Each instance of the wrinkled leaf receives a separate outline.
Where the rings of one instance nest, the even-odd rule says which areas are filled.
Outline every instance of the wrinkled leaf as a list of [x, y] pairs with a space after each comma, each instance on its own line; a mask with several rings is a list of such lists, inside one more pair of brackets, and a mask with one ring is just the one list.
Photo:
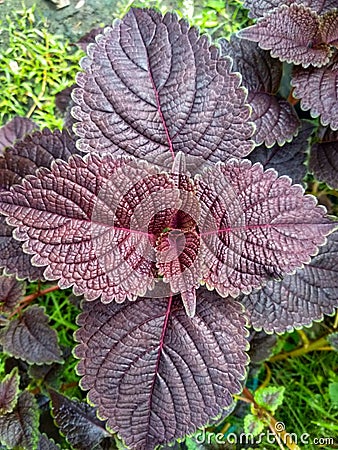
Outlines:
[[271, 281], [259, 291], [243, 298], [242, 300], [251, 324], [255, 329], [263, 329], [268, 332], [275, 332], [282, 333], [286, 331], [292, 331], [294, 327], [299, 327], [310, 324], [314, 320], [321, 320], [324, 314], [332, 314], [338, 305], [338, 233], [336, 232], [328, 237], [328, 243], [320, 249], [319, 254], [313, 258], [309, 264], [298, 270], [295, 275], [286, 276], [281, 282]]
[[76, 449], [85, 450], [94, 448], [106, 437], [111, 436], [105, 428], [105, 423], [97, 418], [96, 413], [96, 409], [84, 402], [80, 402], [77, 400], [72, 400], [51, 389], [50, 393], [52, 404], [52, 410], [54, 418], [61, 432], [66, 438], [69, 443]]
[[58, 344], [56, 332], [48, 324], [49, 318], [45, 313], [43, 307], [33, 305], [25, 310], [19, 318], [11, 320], [9, 324], [5, 328], [0, 331], [0, 339], [4, 352], [28, 362], [39, 364], [57, 362], [62, 362], [61, 353]]
[[37, 450], [60, 450], [60, 446], [53, 441], [53, 440], [48, 438], [45, 434], [41, 434], [39, 440]]
[[82, 328], [76, 333], [76, 339], [80, 344], [74, 353], [81, 360], [78, 366], [78, 373], [83, 376], [81, 383], [82, 388], [90, 391], [88, 395], [90, 401], [97, 406], [100, 417], [107, 418], [108, 426], [121, 435], [127, 446], [141, 450], [151, 450], [156, 446], [191, 433], [230, 406], [233, 402], [232, 394], [241, 390], [247, 359], [245, 352], [247, 344], [244, 327], [245, 321], [240, 305], [231, 299], [224, 299], [202, 288], [198, 292], [196, 315], [193, 319], [187, 316], [179, 298], [141, 298], [132, 303], [102, 305], [100, 301], [83, 303], [84, 312], [79, 316], [78, 323]]
[[[336, 10], [331, 11], [324, 15], [321, 19], [321, 31], [323, 38], [324, 42], [328, 43], [328, 44], [333, 46], [338, 47], [338, 9], [334, 9]], [[338, 2], [335, 7], [338, 8]]]
[[[46, 129], [41, 132], [36, 132], [26, 136], [24, 140], [17, 142], [14, 147], [8, 148], [2, 158], [0, 158], [0, 191], [8, 191], [13, 184], [21, 182], [23, 177], [35, 174], [38, 167], [50, 167], [53, 160], [59, 158], [67, 160], [70, 155], [77, 152], [74, 141], [67, 131], [60, 132], [59, 130], [52, 132]], [[22, 244], [12, 237], [12, 228], [6, 222], [4, 217], [0, 215], [0, 267], [5, 267], [6, 273], [16, 275], [20, 278], [27, 278], [31, 281], [39, 279], [43, 279], [43, 268], [31, 266], [30, 256], [22, 252]]]
[[19, 392], [19, 385], [20, 379], [17, 368], [14, 368], [10, 374], [6, 375], [4, 379], [0, 383], [0, 416], [4, 414], [11, 413], [16, 405]]
[[196, 28], [190, 28], [186, 22], [178, 19], [176, 15], [168, 13], [163, 17], [153, 10], [131, 9], [121, 22], [115, 22], [113, 28], [106, 28], [103, 35], [98, 38], [97, 43], [88, 46], [88, 57], [81, 62], [85, 72], [78, 75], [77, 80], [78, 88], [74, 90], [73, 99], [77, 105], [72, 112], [77, 121], [76, 132], [80, 138], [78, 144], [81, 151], [109, 152], [115, 154], [129, 154], [169, 168], [175, 155], [180, 152], [212, 161], [225, 160], [232, 156], [245, 156], [253, 149], [250, 139], [253, 129], [249, 121], [249, 109], [245, 103], [245, 94], [238, 75], [230, 72], [231, 61], [219, 58], [219, 51], [209, 44], [207, 36], [199, 36]]
[[257, 287], [269, 279], [279, 279], [286, 273], [292, 273], [294, 269], [310, 261], [310, 255], [317, 253], [317, 246], [325, 243], [325, 236], [337, 226], [322, 216], [326, 209], [316, 205], [317, 201], [313, 196], [304, 196], [302, 186], [292, 185], [289, 177], [279, 177], [274, 169], [270, 169], [264, 172], [260, 164], [253, 165], [247, 160], [232, 160], [224, 164], [218, 164], [212, 169], [206, 171], [198, 181], [198, 194], [201, 204], [201, 220], [199, 227], [201, 234], [203, 260], [207, 268], [203, 277], [208, 287], [215, 287], [222, 296], [238, 296], [240, 292], [249, 293], [253, 287]]
[[304, 67], [313, 66], [320, 67], [328, 63], [331, 53], [330, 47], [324, 43], [320, 30], [320, 20], [318, 15], [303, 5], [292, 4], [291, 6], [283, 5], [269, 14], [258, 20], [256, 24], [240, 31], [238, 35], [242, 38], [257, 42], [262, 49], [270, 50], [272, 56], [289, 63], [300, 64]]
[[14, 277], [0, 276], [0, 311], [7, 313], [12, 312], [25, 292], [25, 287], [26, 289], [25, 283], [20, 282]]
[[25, 135], [29, 133], [34, 130], [37, 126], [34, 122], [27, 118], [17, 116], [0, 128], [0, 154], [3, 153], [4, 149], [9, 146], [13, 145], [17, 141], [23, 139]]
[[[188, 314], [193, 316], [195, 301], [195, 289], [202, 280], [225, 296], [246, 293], [266, 280], [291, 272], [309, 259], [325, 241], [324, 236], [335, 227], [324, 216], [325, 208], [316, 206], [315, 198], [304, 195], [301, 186], [292, 186], [288, 178], [277, 179], [276, 171], [269, 170], [263, 174], [262, 166], [245, 161], [232, 160], [204, 173], [198, 180], [196, 190], [192, 180], [186, 175], [160, 173], [155, 166], [129, 158], [116, 158], [108, 154], [71, 158], [68, 164], [62, 161], [55, 162], [51, 171], [43, 170], [2, 196], [1, 210], [10, 216], [7, 221], [16, 228], [14, 237], [26, 241], [23, 248], [36, 255], [31, 259], [35, 265], [49, 265], [43, 274], [48, 280], [60, 279], [59, 284], [63, 289], [73, 285], [76, 296], [83, 293], [89, 301], [102, 296], [102, 302], [131, 300], [151, 289], [159, 278], [155, 266], [174, 292], [181, 292]], [[183, 165], [182, 154], [178, 154], [175, 163]]]
[[338, 190], [338, 131], [333, 131], [328, 128], [319, 142], [313, 145], [310, 152], [309, 169], [314, 174], [317, 179], [324, 182], [333, 188]]
[[307, 170], [305, 165], [306, 155], [309, 145], [309, 138], [313, 130], [313, 125], [308, 122], [303, 121], [302, 126], [297, 136], [289, 143], [285, 143], [282, 148], [276, 144], [271, 148], [262, 145], [254, 149], [254, 150], [248, 157], [252, 163], [260, 162], [265, 169], [273, 168], [277, 171], [279, 175], [287, 175], [292, 179], [293, 183], [297, 183], [302, 184], [304, 176], [306, 175]]
[[338, 54], [328, 65], [322, 68], [311, 68], [305, 69], [301, 67], [295, 67], [293, 73], [291, 83], [295, 88], [293, 92], [294, 97], [301, 99], [300, 105], [303, 110], [309, 110], [313, 118], [320, 116], [320, 121], [323, 126], [329, 125], [334, 130], [338, 130], [338, 98], [336, 81], [338, 77]]
[[223, 54], [231, 56], [234, 62], [233, 69], [241, 74], [243, 79], [243, 84], [249, 91], [248, 102], [252, 108], [252, 112], [251, 119], [254, 123], [256, 128], [253, 138], [257, 146], [263, 143], [269, 147], [277, 143], [282, 146], [286, 140], [290, 140], [297, 131], [300, 124], [296, 113], [293, 106], [283, 99], [276, 95], [279, 88], [282, 75], [282, 63], [276, 59], [271, 57], [269, 53], [263, 50], [255, 43], [241, 39], [234, 35], [229, 42], [223, 39], [220, 42]]
[[337, 7], [337, 0], [244, 0], [244, 7], [250, 10], [249, 17], [255, 18], [259, 18], [267, 13], [270, 13], [273, 9], [278, 8], [281, 4], [289, 6], [293, 3], [300, 4], [307, 6], [318, 13], [321, 14]]
[[33, 395], [27, 391], [20, 394], [17, 404], [13, 412], [4, 415], [0, 415], [0, 442], [4, 445], [11, 449], [18, 447], [24, 448], [26, 450], [35, 450], [39, 436], [39, 432], [38, 428], [39, 424], [39, 412], [38, 407]]
[[257, 404], [267, 410], [272, 412], [274, 414], [277, 408], [283, 403], [285, 388], [284, 386], [266, 386], [268, 387], [261, 388], [255, 391], [254, 398]]

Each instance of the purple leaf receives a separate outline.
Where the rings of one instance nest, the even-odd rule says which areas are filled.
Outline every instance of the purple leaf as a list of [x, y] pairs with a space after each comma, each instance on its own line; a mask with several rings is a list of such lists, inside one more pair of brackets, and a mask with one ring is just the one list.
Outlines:
[[308, 122], [303, 121], [301, 130], [295, 138], [289, 143], [285, 143], [282, 148], [275, 144], [272, 148], [268, 148], [262, 145], [254, 149], [254, 150], [248, 157], [252, 163], [260, 162], [265, 169], [273, 168], [277, 171], [279, 175], [287, 175], [292, 179], [293, 183], [297, 183], [301, 184], [303, 179], [306, 174], [307, 170], [305, 165], [306, 155], [309, 145], [309, 138], [313, 130], [313, 125]]
[[55, 421], [61, 432], [66, 438], [73, 448], [81, 450], [95, 449], [105, 437], [112, 436], [105, 428], [105, 423], [97, 418], [96, 413], [96, 409], [86, 403], [70, 399], [51, 389], [50, 393], [52, 404], [52, 410]]
[[44, 313], [44, 308], [35, 305], [26, 309], [19, 318], [11, 320], [7, 326], [0, 331], [0, 339], [4, 352], [28, 362], [38, 364], [57, 362], [62, 362], [61, 353], [58, 345], [56, 332], [48, 325], [49, 317]]
[[[52, 162], [59, 158], [67, 160], [70, 155], [77, 152], [74, 141], [67, 131], [61, 132], [57, 130], [53, 132], [45, 129], [41, 132], [35, 132], [30, 135], [26, 136], [24, 140], [18, 142], [12, 147], [7, 149], [2, 157], [0, 157], [0, 191], [8, 191], [13, 184], [20, 183], [25, 176], [35, 174], [38, 167], [50, 167]], [[22, 252], [22, 244], [12, 237], [12, 228], [6, 222], [4, 217], [0, 216], [0, 267], [5, 267], [8, 274], [14, 274], [21, 278], [27, 278], [31, 281], [39, 279], [43, 279], [43, 268], [31, 266], [30, 256]]]
[[38, 407], [33, 395], [27, 391], [25, 391], [19, 395], [17, 404], [13, 412], [4, 415], [0, 415], [0, 443], [11, 449], [18, 448], [23, 448], [26, 450], [33, 450], [36, 448], [39, 436], [39, 432], [38, 428], [39, 424], [39, 412]]
[[17, 305], [22, 296], [24, 295], [26, 286], [25, 287], [25, 283], [20, 282], [14, 277], [0, 276], [0, 311], [2, 312], [9, 313], [13, 311]]
[[[330, 45], [334, 46], [338, 48], [338, 9], [334, 10], [327, 13], [321, 17], [321, 31], [323, 38], [324, 42]], [[335, 6], [338, 8], [338, 2]]]
[[53, 440], [48, 438], [45, 434], [41, 434], [39, 440], [37, 450], [60, 450], [60, 446], [53, 441]]
[[215, 167], [198, 178], [198, 193], [190, 176], [177, 174], [177, 170], [184, 170], [184, 155], [180, 153], [175, 160], [172, 174], [161, 173], [155, 166], [129, 158], [115, 158], [111, 155], [88, 155], [83, 159], [76, 155], [67, 162], [59, 161], [54, 163], [51, 170], [40, 170], [37, 177], [30, 176], [21, 186], [14, 186], [10, 192], [2, 194], [2, 212], [9, 215], [8, 222], [16, 228], [14, 237], [26, 241], [24, 247], [27, 252], [35, 254], [32, 260], [34, 264], [48, 266], [43, 275], [49, 280], [60, 279], [59, 284], [62, 289], [73, 285], [75, 295], [84, 294], [86, 299], [93, 300], [101, 296], [103, 302], [124, 301], [126, 297], [133, 300], [155, 287], [155, 279], [167, 282], [173, 293], [181, 292], [188, 314], [193, 315], [195, 303], [195, 289], [203, 280], [223, 294], [237, 296], [241, 291], [248, 293], [267, 279], [291, 272], [309, 259], [325, 241], [324, 236], [336, 226], [323, 217], [325, 209], [317, 206], [312, 196], [304, 196], [301, 186], [292, 186], [289, 177], [277, 178], [276, 171], [270, 170], [264, 173], [260, 165], [251, 166], [250, 162], [233, 160]]
[[245, 0], [243, 6], [250, 10], [249, 17], [258, 18], [270, 12], [274, 9], [282, 5], [290, 6], [292, 4], [301, 4], [308, 7], [319, 14], [329, 11], [332, 9], [337, 8], [337, 0]]
[[260, 366], [263, 362], [271, 357], [273, 350], [277, 343], [277, 339], [276, 335], [268, 334], [262, 331], [258, 332], [254, 330], [250, 330], [250, 338], [249, 336], [250, 348], [248, 353], [250, 360], [250, 364], [251, 368], [254, 364]]
[[271, 51], [271, 55], [289, 63], [300, 64], [304, 67], [313, 66], [320, 67], [328, 63], [331, 53], [329, 46], [324, 43], [320, 31], [320, 20], [318, 15], [303, 5], [292, 4], [290, 7], [283, 5], [261, 19], [254, 25], [240, 31], [238, 35], [243, 38], [259, 43], [260, 48]]
[[0, 416], [12, 412], [15, 407], [16, 406], [19, 392], [19, 386], [20, 378], [18, 373], [18, 369], [19, 368], [15, 367], [10, 374], [6, 375], [4, 379], [0, 383]]
[[108, 152], [118, 155], [128, 154], [170, 168], [173, 157], [180, 152], [212, 161], [225, 160], [232, 156], [245, 156], [252, 150], [252, 144], [250, 140], [253, 130], [249, 121], [249, 109], [245, 102], [245, 94], [238, 75], [230, 72], [231, 66], [229, 59], [220, 58], [218, 49], [210, 45], [207, 36], [200, 37], [195, 28], [190, 28], [186, 22], [169, 13], [163, 17], [153, 10], [131, 9], [122, 22], [116, 22], [113, 28], [106, 28], [103, 35], [97, 38], [97, 43], [88, 46], [88, 57], [81, 63], [85, 72], [78, 75], [77, 82], [79, 88], [74, 90], [73, 99], [78, 106], [73, 108], [73, 115], [80, 122], [76, 124], [76, 132], [79, 137], [79, 149], [84, 152]]
[[246, 357], [245, 320], [240, 305], [231, 299], [224, 299], [204, 289], [199, 289], [197, 297], [196, 316], [190, 319], [185, 313], [179, 297], [169, 298], [142, 298], [133, 303], [103, 305], [100, 301], [83, 303], [84, 312], [79, 316], [78, 323], [82, 328], [76, 332], [76, 338], [80, 343], [75, 352], [76, 356], [81, 359], [78, 368], [79, 375], [83, 375], [81, 384], [84, 389], [89, 390], [88, 399], [97, 406], [100, 417], [106, 418], [109, 427], [120, 434], [127, 446], [141, 450], [152, 450], [156, 446], [191, 433], [232, 405], [232, 394], [240, 392], [245, 374]]
[[252, 109], [251, 120], [255, 123], [256, 129], [253, 138], [257, 146], [264, 142], [269, 148], [277, 142], [282, 146], [286, 140], [290, 140], [296, 134], [300, 124], [296, 113], [293, 107], [286, 101], [276, 96], [280, 83], [282, 75], [282, 63], [276, 59], [272, 58], [268, 52], [263, 50], [255, 43], [240, 39], [233, 34], [229, 43], [224, 39], [220, 42], [223, 54], [231, 56], [234, 62], [233, 69], [241, 73], [243, 80], [243, 85], [249, 90], [248, 101]]
[[247, 160], [231, 160], [224, 164], [220, 163], [214, 168], [205, 172], [199, 180], [198, 193], [201, 203], [201, 222], [199, 226], [201, 234], [203, 260], [207, 269], [203, 278], [208, 286], [216, 288], [221, 295], [238, 296], [240, 292], [249, 293], [253, 287], [258, 287], [271, 278], [279, 278], [285, 274], [290, 273], [303, 264], [310, 261], [310, 255], [316, 254], [318, 246], [325, 243], [325, 236], [337, 226], [324, 217], [325, 208], [317, 206], [315, 196], [303, 196], [304, 190], [300, 185], [292, 185], [289, 177], [277, 177], [276, 170], [270, 169], [264, 172], [260, 164], [253, 165]]
[[332, 131], [329, 127], [323, 134], [319, 142], [313, 145], [310, 152], [309, 169], [314, 174], [317, 179], [326, 183], [334, 189], [338, 189], [338, 131]]
[[315, 320], [321, 320], [324, 314], [332, 314], [338, 305], [338, 231], [328, 237], [328, 242], [312, 260], [302, 269], [297, 270], [296, 274], [287, 276], [281, 282], [271, 281], [261, 290], [243, 298], [242, 302], [245, 306], [249, 321], [255, 329], [263, 329], [268, 332], [282, 333], [286, 331], [291, 331], [296, 327], [309, 325]]
[[25, 135], [37, 128], [34, 122], [29, 119], [22, 117], [17, 116], [0, 128], [0, 155], [6, 147], [11, 146], [17, 141], [23, 139]]
[[97, 42], [96, 41], [96, 37], [103, 33], [105, 28], [99, 27], [91, 30], [79, 39], [76, 44], [84, 51], [86, 51], [89, 44]]
[[323, 126], [329, 125], [334, 130], [338, 130], [338, 101], [336, 81], [338, 77], [338, 54], [325, 68], [311, 68], [305, 69], [301, 67], [295, 67], [293, 73], [291, 83], [295, 88], [293, 93], [294, 97], [302, 99], [300, 105], [303, 110], [310, 110], [311, 116], [316, 117], [320, 116], [320, 121]]
[[64, 114], [68, 111], [70, 107], [74, 105], [73, 101], [72, 103], [71, 95], [76, 85], [77, 84], [75, 84], [71, 86], [66, 88], [59, 92], [55, 95], [55, 104], [59, 111]]

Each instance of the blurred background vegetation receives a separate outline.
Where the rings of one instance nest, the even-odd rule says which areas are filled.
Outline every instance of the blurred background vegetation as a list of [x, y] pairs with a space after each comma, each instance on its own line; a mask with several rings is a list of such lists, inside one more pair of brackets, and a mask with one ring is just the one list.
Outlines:
[[[63, 118], [55, 106], [55, 94], [72, 85], [79, 68], [79, 61], [84, 54], [70, 39], [88, 32], [93, 24], [93, 17], [89, 26], [86, 18], [87, 10], [75, 17], [72, 31], [65, 36], [62, 29], [57, 33], [57, 23], [64, 11], [57, 12], [53, 4], [48, 5], [50, 13], [46, 14], [46, 2], [42, 0], [35, 4], [18, 2], [19, 7], [15, 9], [16, 1], [8, 1], [0, 5], [0, 126], [16, 115], [30, 117], [41, 127], [62, 128]], [[338, 330], [338, 317], [326, 317], [322, 323], [315, 323], [312, 327], [278, 336], [276, 344], [266, 362], [253, 365], [247, 385], [251, 392], [259, 392], [266, 388], [275, 387], [279, 393], [279, 404], [270, 410], [275, 419], [284, 423], [287, 432], [301, 436], [304, 432], [309, 435], [309, 444], [299, 447], [308, 449], [323, 448], [338, 448], [338, 353], [334, 349], [334, 343], [327, 342], [326, 337]], [[172, 1], [149, 0], [127, 1], [123, 0], [116, 2], [102, 1], [101, 17], [121, 18], [131, 6], [154, 7], [163, 12], [173, 10], [214, 39], [225, 37], [249, 24], [249, 20], [240, 0], [200, 0]], [[51, 292], [37, 301], [45, 307], [53, 326], [58, 333], [61, 346], [70, 350], [74, 346], [73, 333], [76, 328], [75, 319], [78, 312], [76, 301], [70, 299], [70, 290]], [[176, 444], [177, 448], [193, 449], [202, 448], [227, 448], [225, 444], [217, 445], [213, 440], [213, 433], [218, 432], [224, 434], [251, 429], [255, 417], [261, 414], [240, 395], [235, 413], [216, 425], [212, 425], [207, 429], [211, 436], [212, 446], [199, 446], [193, 437], [180, 444]], [[85, 394], [78, 387], [78, 378], [75, 372], [76, 361], [70, 354], [61, 378], [61, 391], [68, 396], [83, 399]], [[326, 186], [317, 184], [311, 191], [325, 203], [328, 190]], [[269, 349], [274, 342], [269, 337], [261, 339], [257, 350], [269, 353]], [[336, 445], [313, 445], [313, 438], [334, 438]], [[278, 449], [278, 444], [265, 441], [253, 447], [263, 449]], [[0, 361], [0, 375], [4, 374], [5, 360]], [[27, 294], [37, 290], [36, 284], [30, 284]], [[250, 448], [249, 444], [235, 448]], [[100, 21], [94, 25], [108, 25]], [[63, 448], [71, 448], [64, 441]], [[55, 17], [54, 24], [50, 17]]]

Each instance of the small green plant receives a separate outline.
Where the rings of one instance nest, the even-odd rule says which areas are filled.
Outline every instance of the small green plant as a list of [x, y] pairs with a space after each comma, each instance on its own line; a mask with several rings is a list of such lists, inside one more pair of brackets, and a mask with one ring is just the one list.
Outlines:
[[0, 48], [0, 84], [1, 88], [0, 107], [0, 122], [4, 123], [16, 115], [32, 118], [37, 124], [51, 128], [61, 128], [63, 123], [61, 116], [57, 117], [55, 109], [55, 95], [67, 87], [73, 84], [79, 61], [84, 53], [76, 47], [72, 47], [60, 36], [53, 36], [48, 31], [47, 24], [35, 14], [35, 7], [24, 8], [8, 16], [0, 22], [0, 36], [8, 42], [6, 46]]

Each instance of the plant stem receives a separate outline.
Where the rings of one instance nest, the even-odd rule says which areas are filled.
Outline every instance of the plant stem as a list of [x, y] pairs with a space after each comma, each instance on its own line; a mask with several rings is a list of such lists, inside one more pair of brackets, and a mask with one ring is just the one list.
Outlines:
[[21, 299], [19, 305], [16, 309], [8, 318], [9, 319], [19, 312], [26, 306], [37, 298], [41, 296], [45, 295], [49, 293], [60, 289], [58, 285], [54, 285], [41, 291], [40, 290], [40, 289], [36, 292], [32, 294], [26, 296]]
[[[316, 350], [320, 350], [323, 349], [328, 350], [326, 337], [322, 337], [299, 348], [291, 351], [289, 352], [281, 353], [270, 358], [269, 362], [273, 362], [285, 360], [285, 359], [295, 357], [301, 356], [305, 354]], [[332, 350], [331, 346], [329, 350]]]

